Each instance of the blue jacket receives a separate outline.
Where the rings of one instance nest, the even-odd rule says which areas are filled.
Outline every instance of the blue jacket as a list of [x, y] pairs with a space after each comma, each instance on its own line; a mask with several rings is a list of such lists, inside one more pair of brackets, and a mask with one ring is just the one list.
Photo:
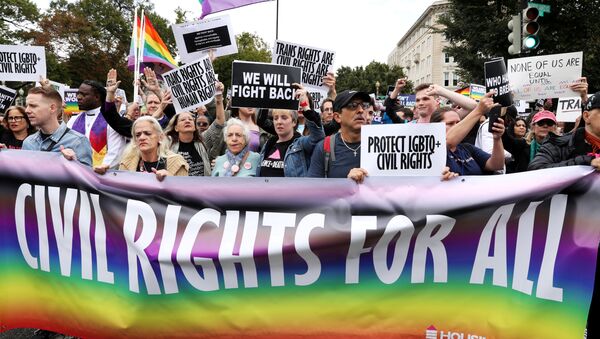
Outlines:
[[[307, 136], [302, 136], [298, 133], [295, 134], [294, 140], [287, 150], [284, 159], [284, 173], [285, 177], [306, 177], [308, 173], [308, 169], [310, 164], [310, 160], [314, 149], [317, 143], [325, 138], [325, 134], [323, 128], [312, 121], [306, 119], [306, 126], [311, 133]], [[277, 136], [273, 136], [265, 145], [261, 151], [259, 164], [262, 164], [265, 157], [266, 150], [270, 148], [270, 144], [274, 144], [277, 140]], [[257, 170], [257, 176], [260, 176], [260, 166]]]

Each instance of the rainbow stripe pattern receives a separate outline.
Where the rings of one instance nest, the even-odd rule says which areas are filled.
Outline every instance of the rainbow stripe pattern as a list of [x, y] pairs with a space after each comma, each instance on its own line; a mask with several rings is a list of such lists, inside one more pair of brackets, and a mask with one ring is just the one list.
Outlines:
[[[147, 16], [144, 17], [145, 23], [143, 45], [143, 56], [142, 63], [149, 65], [151, 64], [157, 74], [161, 74], [170, 70], [177, 68], [177, 63], [172, 56], [167, 47], [150, 21]], [[130, 47], [130, 52], [128, 58], [128, 68], [133, 71], [135, 67], [135, 54], [134, 41], [135, 37], [133, 36], [136, 31], [134, 30], [132, 34], [132, 41]], [[141, 33], [141, 20], [137, 18], [137, 28], [138, 40]]]
[[[595, 206], [600, 199], [600, 176], [584, 167], [563, 168], [494, 177], [469, 177], [448, 182], [426, 177], [370, 178], [361, 186], [344, 179], [330, 179], [169, 177], [160, 183], [150, 174], [116, 172], [101, 176], [56, 154], [22, 151], [4, 151], [0, 153], [0, 313], [0, 328], [36, 327], [87, 338], [438, 338], [446, 336], [468, 338], [582, 338], [591, 298], [598, 245], [597, 222], [600, 212]], [[472, 282], [475, 257], [488, 225], [498, 211], [507, 212], [498, 221], [494, 252], [507, 258], [495, 272], [488, 269], [481, 283]], [[442, 221], [433, 236], [443, 236], [446, 272], [440, 265], [439, 247], [419, 250], [431, 220], [444, 220], [443, 215], [456, 221], [449, 232]], [[524, 243], [531, 244], [526, 280], [532, 281], [529, 294], [515, 289], [517, 253]], [[540, 280], [555, 240], [557, 248], [550, 282]], [[216, 211], [217, 222], [198, 223], [198, 212]], [[401, 224], [415, 226], [388, 232], [392, 217], [405, 216]], [[137, 253], [148, 257], [149, 266], [130, 263]], [[548, 299], [549, 285], [562, 291], [560, 300]], [[390, 280], [389, 272], [398, 270], [404, 252], [406, 261], [400, 275]], [[307, 222], [313, 214], [323, 214], [324, 221]], [[139, 247], [133, 247], [125, 234], [131, 231]], [[251, 260], [230, 266], [249, 252]], [[24, 242], [34, 259], [25, 260]], [[68, 240], [67, 224], [73, 226], [72, 240]], [[371, 219], [376, 217], [376, 228], [367, 230]], [[560, 237], [550, 235], [561, 224]], [[183, 251], [188, 246], [195, 265]], [[302, 231], [313, 225], [308, 235]]]

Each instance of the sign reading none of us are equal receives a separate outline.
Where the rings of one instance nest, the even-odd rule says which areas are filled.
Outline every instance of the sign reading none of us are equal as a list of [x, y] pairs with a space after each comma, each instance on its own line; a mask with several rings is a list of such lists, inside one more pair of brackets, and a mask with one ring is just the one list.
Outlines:
[[253, 62], [234, 61], [232, 68], [232, 84], [231, 88], [232, 92], [231, 103], [232, 107], [253, 107], [277, 109], [284, 109], [297, 110], [299, 106], [299, 101], [295, 99], [295, 90], [291, 84], [301, 82], [302, 70], [300, 67], [285, 66]]
[[582, 76], [583, 52], [575, 52], [573, 53], [568, 53], [513, 59], [508, 59], [508, 76], [515, 99], [526, 100], [535, 100], [541, 98], [555, 98], [572, 97], [578, 94], [570, 89], [569, 85], [576, 82]]
[[445, 125], [441, 123], [432, 123], [428, 124], [402, 124], [364, 125], [361, 130], [361, 167], [367, 170], [370, 176], [440, 176], [446, 164], [446, 142]]

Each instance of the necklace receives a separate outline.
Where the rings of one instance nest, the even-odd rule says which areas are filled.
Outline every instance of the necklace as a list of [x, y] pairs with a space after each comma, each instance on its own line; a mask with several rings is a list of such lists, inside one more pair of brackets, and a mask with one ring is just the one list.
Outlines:
[[357, 155], [357, 153], [360, 148], [360, 143], [359, 146], [354, 149], [348, 146], [345, 141], [341, 135], [340, 133], [340, 137], [342, 141], [346, 148], [352, 151], [354, 155], [355, 158]]

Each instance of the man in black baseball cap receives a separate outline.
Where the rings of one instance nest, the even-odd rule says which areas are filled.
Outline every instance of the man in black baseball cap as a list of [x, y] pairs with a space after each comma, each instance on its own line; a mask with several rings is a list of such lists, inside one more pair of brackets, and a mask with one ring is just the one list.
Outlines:
[[371, 105], [371, 98], [367, 93], [353, 90], [347, 90], [338, 94], [333, 104], [333, 118], [340, 126], [339, 132], [326, 138], [317, 144], [312, 156], [308, 176], [313, 177], [351, 178], [360, 184], [368, 174], [366, 170], [360, 168], [360, 153], [361, 129], [363, 125], [367, 124], [368, 119], [367, 114], [368, 109]]
[[600, 92], [597, 92], [588, 98], [587, 102], [583, 107], [582, 118], [586, 125], [577, 129], [571, 133], [561, 136], [550, 134], [548, 140], [543, 144], [533, 160], [529, 165], [529, 170], [576, 165], [590, 165], [600, 171]]

